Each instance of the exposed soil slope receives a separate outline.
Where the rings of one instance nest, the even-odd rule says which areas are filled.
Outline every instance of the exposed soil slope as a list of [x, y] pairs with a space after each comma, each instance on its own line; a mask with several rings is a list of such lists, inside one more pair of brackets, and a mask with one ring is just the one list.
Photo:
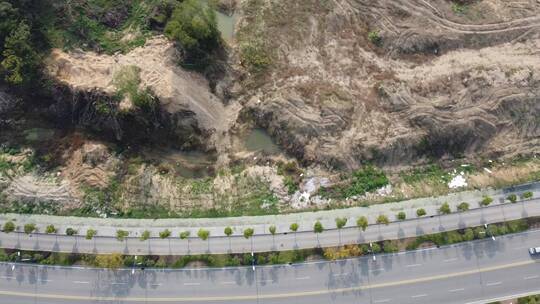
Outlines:
[[[246, 104], [261, 125], [265, 126], [290, 152], [310, 163], [321, 163], [349, 169], [358, 167], [362, 162], [371, 160], [386, 166], [402, 166], [430, 157], [481, 156], [511, 156], [535, 152], [540, 140], [539, 76], [536, 72], [540, 65], [538, 54], [540, 21], [540, 4], [534, 2], [478, 1], [464, 8], [462, 13], [453, 12], [451, 2], [441, 0], [423, 1], [410, 0], [386, 1], [343, 0], [329, 1], [253, 1], [244, 2], [245, 17], [240, 26], [239, 46], [262, 36], [273, 62], [269, 70], [254, 81], [243, 83], [252, 86], [245, 94]], [[256, 98], [252, 98], [253, 87], [258, 88]]]
[[[179, 114], [178, 122], [170, 128], [182, 129], [186, 121], [195, 120], [195, 129], [201, 129], [205, 135], [216, 132], [222, 132], [228, 129], [231, 119], [227, 110], [220, 100], [210, 92], [206, 79], [196, 73], [186, 71], [177, 65], [180, 59], [173, 43], [162, 37], [157, 37], [148, 41], [144, 47], [137, 48], [126, 54], [107, 55], [90, 52], [65, 52], [55, 48], [47, 62], [47, 72], [54, 79], [66, 85], [74, 91], [83, 92], [97, 92], [101, 94], [114, 95], [118, 89], [115, 85], [115, 75], [127, 67], [137, 67], [140, 72], [140, 88], [150, 88], [159, 101], [159, 108], [172, 116]], [[129, 111], [134, 107], [129, 100], [124, 100], [119, 105], [120, 111]]]

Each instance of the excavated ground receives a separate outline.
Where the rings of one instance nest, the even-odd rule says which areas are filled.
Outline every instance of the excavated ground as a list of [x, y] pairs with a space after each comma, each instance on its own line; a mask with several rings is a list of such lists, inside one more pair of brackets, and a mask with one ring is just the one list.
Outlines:
[[[351, 0], [321, 1], [252, 1], [244, 3], [251, 6], [240, 27], [240, 44], [264, 36], [264, 45], [271, 50], [272, 64], [269, 72], [259, 76], [258, 81], [244, 82], [244, 86], [249, 88], [242, 97], [259, 123], [268, 129], [288, 151], [309, 163], [321, 163], [333, 167], [353, 169], [370, 160], [384, 166], [399, 167], [432, 158], [512, 156], [537, 152], [540, 135], [539, 76], [537, 72], [540, 62], [538, 55], [540, 20], [540, 4], [536, 1], [501, 1], [493, 0], [475, 1], [459, 13], [453, 11], [451, 2], [443, 0], [388, 0], [373, 1]], [[378, 45], [368, 39], [370, 32], [377, 32], [380, 39]]]
[[[114, 120], [101, 120], [95, 108], [103, 96], [115, 95], [114, 74], [127, 66], [136, 66], [140, 71], [140, 87], [152, 89], [162, 111], [173, 118], [173, 122], [153, 121], [179, 133], [178, 142], [196, 136], [209, 154], [174, 150], [170, 141], [161, 146], [135, 147], [117, 145], [82, 131], [55, 135], [38, 156], [55, 162], [52, 172], [30, 171], [23, 168], [29, 153], [0, 154], [0, 159], [16, 165], [0, 172], [0, 188], [9, 200], [29, 202], [44, 201], [60, 204], [59, 210], [83, 208], [93, 216], [120, 211], [172, 213], [184, 216], [210, 216], [272, 213], [303, 209], [355, 205], [360, 201], [333, 202], [317, 196], [317, 187], [341, 182], [340, 173], [356, 169], [366, 162], [374, 163], [390, 172], [433, 161], [456, 167], [465, 162], [486, 163], [488, 159], [501, 160], [538, 154], [540, 142], [540, 56], [540, 1], [479, 0], [460, 6], [445, 0], [298, 0], [243, 0], [237, 10], [239, 18], [235, 40], [230, 42], [229, 74], [215, 85], [214, 95], [206, 79], [177, 66], [179, 58], [172, 43], [161, 37], [150, 39], [145, 46], [124, 54], [106, 55], [87, 52], [54, 50], [46, 63], [48, 74], [72, 93], [61, 102], [89, 103], [77, 109], [77, 115], [63, 114], [57, 117], [86, 117], [86, 125], [80, 124], [81, 119], [69, 122], [79, 126], [118, 124], [122, 134], [146, 131], [149, 136], [158, 136], [164, 128], [140, 130]], [[529, 180], [539, 176], [540, 166], [537, 158], [529, 162], [505, 165], [499, 161], [487, 171], [480, 170], [468, 175], [469, 188], [505, 185]], [[407, 183], [397, 173], [390, 177], [393, 186], [385, 194], [361, 198], [375, 201], [441, 194], [449, 190], [446, 182], [439, 179]], [[254, 138], [258, 142], [266, 142], [274, 152], [250, 151], [244, 140], [253, 128], [265, 128], [282, 150], [276, 151], [274, 144], [266, 138]], [[268, 66], [259, 70], [251, 69], [242, 54], [242, 49], [255, 43], [264, 46], [261, 55], [269, 58]], [[14, 105], [6, 95], [0, 92], [0, 125], [9, 125], [14, 134], [25, 134], [25, 122], [14, 122], [2, 115]], [[304, 166], [293, 170], [299, 187], [291, 192], [278, 165], [296, 159]], [[124, 99], [118, 106], [118, 111], [129, 111], [134, 106]], [[14, 136], [6, 132], [0, 136], [3, 141]]]

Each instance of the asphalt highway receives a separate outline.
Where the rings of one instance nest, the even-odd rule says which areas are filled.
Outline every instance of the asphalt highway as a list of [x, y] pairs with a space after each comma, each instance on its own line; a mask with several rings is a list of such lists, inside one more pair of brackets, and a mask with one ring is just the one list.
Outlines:
[[23, 232], [5, 233], [0, 232], [0, 248], [13, 248], [18, 249], [63, 252], [94, 253], [109, 253], [173, 255], [211, 253], [215, 254], [233, 252], [237, 253], [291, 250], [299, 248], [331, 247], [345, 244], [364, 243], [375, 241], [396, 239], [453, 230], [468, 227], [480, 226], [487, 223], [493, 223], [536, 216], [540, 216], [540, 198], [513, 204], [508, 203], [470, 210], [465, 212], [406, 220], [401, 222], [393, 222], [388, 225], [370, 225], [365, 232], [361, 232], [357, 227], [351, 227], [340, 230], [336, 229], [330, 229], [318, 234], [309, 231], [304, 232], [269, 235], [254, 235], [251, 239], [246, 239], [242, 236], [226, 237], [211, 237], [206, 241], [200, 240], [197, 236], [193, 236], [186, 240], [181, 240], [177, 235], [166, 239], [152, 238], [146, 241], [141, 241], [137, 238], [129, 238], [125, 241], [120, 242], [115, 237], [97, 236], [91, 240], [87, 240], [82, 236], [76, 236], [37, 234], [27, 235]]
[[296, 303], [302, 304], [353, 303], [484, 303], [494, 299], [540, 292], [540, 261], [530, 257], [527, 248], [540, 245], [540, 230], [460, 244], [452, 246], [386, 255], [371, 256], [335, 262], [319, 262], [280, 266], [265, 266], [216, 269], [185, 269], [181, 270], [125, 269], [114, 271], [98, 269], [40, 266], [0, 263], [0, 303], [20, 304], [33, 303], [61, 304], [66, 303], [247, 303], [267, 304]]

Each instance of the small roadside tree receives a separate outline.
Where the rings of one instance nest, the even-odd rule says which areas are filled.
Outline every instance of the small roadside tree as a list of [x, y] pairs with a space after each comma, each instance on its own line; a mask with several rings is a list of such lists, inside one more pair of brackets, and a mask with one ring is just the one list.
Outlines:
[[517, 195], [515, 194], [511, 194], [507, 196], [507, 199], [512, 203], [516, 203], [517, 201]]
[[493, 199], [489, 196], [483, 196], [483, 198], [480, 203], [480, 206], [486, 206], [490, 205], [493, 201]]
[[254, 229], [252, 228], [246, 228], [243, 232], [244, 237], [247, 239], [248, 239], [253, 236], [254, 232]]
[[179, 236], [180, 236], [180, 239], [187, 239], [190, 235], [190, 231], [185, 231], [181, 232]]
[[233, 233], [233, 229], [231, 227], [228, 227], [224, 228], [224, 234], [228, 237], [230, 237]]
[[201, 230], [200, 228], [197, 234], [198, 236], [201, 240], [208, 240], [208, 239], [210, 235], [210, 231], [206, 230], [201, 228]]
[[276, 233], [276, 227], [277, 226], [273, 225], [268, 228], [270, 233], [270, 234], [275, 235]]
[[3, 227], [3, 232], [8, 233], [12, 232], [14, 231], [16, 227], [14, 223], [11, 221], [9, 221], [5, 223]]
[[363, 216], [362, 216], [358, 218], [356, 223], [358, 228], [359, 228], [363, 231], [365, 231], [367, 229], [368, 225], [368, 221], [367, 217]]
[[316, 221], [314, 225], [314, 232], [317, 233], [322, 233], [324, 229], [324, 228], [321, 222], [320, 221]]
[[451, 210], [449, 205], [446, 201], [445, 203], [443, 203], [439, 209], [439, 213], [444, 214], [450, 214], [451, 212]]
[[30, 234], [37, 230], [36, 225], [32, 223], [29, 223], [24, 225], [24, 231], [26, 234]]
[[171, 233], [171, 231], [167, 229], [164, 230], [160, 232], [159, 231], [159, 236], [161, 239], [165, 239], [169, 237], [170, 237]]
[[142, 232], [140, 237], [140, 241], [145, 241], [149, 239], [151, 235], [151, 232], [148, 230], [146, 230]]
[[97, 234], [97, 230], [92, 229], [88, 229], [86, 232], [86, 234], [85, 239], [90, 240], [96, 236]]
[[377, 224], [383, 224], [388, 225], [390, 222], [387, 216], [382, 214], [377, 217]]
[[426, 213], [425, 209], [421, 208], [419, 209], [417, 209], [416, 213], [418, 217], [421, 217], [426, 215]]
[[66, 235], [71, 236], [75, 235], [79, 232], [78, 231], [70, 227], [68, 227], [65, 232]]
[[118, 229], [116, 232], [116, 237], [118, 241], [124, 241], [129, 235], [129, 231]]
[[292, 223], [290, 226], [290, 230], [294, 232], [297, 232], [298, 228], [299, 230], [299, 225], [296, 223]]
[[342, 229], [347, 223], [348, 219], [344, 217], [340, 218], [339, 217], [335, 219], [336, 226], [338, 229]]
[[54, 225], [50, 224], [51, 225], [46, 226], [45, 232], [48, 234], [52, 234], [57, 233], [57, 230]]
[[463, 202], [461, 203], [457, 206], [457, 210], [461, 212], [463, 212], [469, 210], [469, 204], [467, 202]]
[[402, 211], [398, 213], [396, 217], [398, 220], [402, 221], [406, 219], [406, 213]]
[[533, 196], [533, 192], [529, 191], [525, 192], [521, 195], [522, 199], [531, 199]]

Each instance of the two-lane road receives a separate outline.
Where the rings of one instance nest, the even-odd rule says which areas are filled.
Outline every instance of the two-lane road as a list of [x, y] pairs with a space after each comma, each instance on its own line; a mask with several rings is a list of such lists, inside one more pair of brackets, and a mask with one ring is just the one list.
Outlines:
[[210, 237], [207, 242], [193, 236], [185, 241], [176, 236], [165, 239], [153, 238], [142, 242], [137, 237], [130, 237], [122, 242], [113, 237], [102, 236], [98, 235], [91, 240], [86, 240], [84, 236], [74, 236], [43, 234], [7, 233], [0, 232], [0, 247], [40, 251], [91, 253], [109, 253], [118, 252], [126, 254], [150, 255], [179, 255], [211, 253], [215, 254], [233, 252], [237, 253], [279, 251], [303, 248], [328, 247], [337, 246], [341, 244], [364, 243], [376, 241], [397, 239], [460, 229], [462, 228], [480, 226], [486, 223], [494, 223], [530, 217], [540, 216], [540, 198], [512, 204], [495, 205], [484, 208], [473, 209], [465, 212], [393, 222], [388, 225], [370, 225], [365, 232], [361, 232], [357, 227], [348, 227], [341, 230], [335, 229], [329, 229], [319, 234], [309, 231], [294, 233], [279, 233], [274, 236], [269, 234], [255, 235], [248, 240], [240, 235], [229, 237]]
[[120, 270], [115, 272], [101, 269], [51, 267], [24, 265], [0, 264], [0, 303], [46, 303], [50, 304], [75, 303], [151, 303], [158, 302], [181, 303], [275, 303], [322, 303], [469, 303], [478, 301], [482, 303], [489, 299], [529, 293], [540, 293], [540, 260], [533, 259], [528, 255], [527, 248], [540, 245], [540, 230], [524, 233], [462, 244], [441, 248], [378, 256], [375, 261], [372, 256], [343, 261], [308, 263], [289, 266], [266, 266], [256, 267], [255, 271], [250, 267], [219, 269], [169, 270]]

